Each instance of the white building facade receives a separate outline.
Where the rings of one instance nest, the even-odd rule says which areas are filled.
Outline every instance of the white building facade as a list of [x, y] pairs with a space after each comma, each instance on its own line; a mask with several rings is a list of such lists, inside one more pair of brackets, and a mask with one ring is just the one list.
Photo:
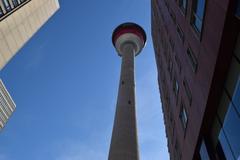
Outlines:
[[59, 8], [59, 4], [58, 0], [0, 0], [0, 58], [0, 71], [6, 64], [21, 48], [40, 28]]
[[10, 118], [16, 107], [16, 106], [13, 100], [7, 90], [2, 81], [0, 79], [0, 131], [1, 131], [7, 122], [9, 118]]

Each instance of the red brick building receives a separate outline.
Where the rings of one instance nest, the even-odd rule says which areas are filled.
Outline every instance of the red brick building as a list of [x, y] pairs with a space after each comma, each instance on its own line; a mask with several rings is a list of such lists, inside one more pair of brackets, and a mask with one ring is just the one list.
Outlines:
[[240, 160], [240, 0], [152, 0], [152, 35], [155, 52], [158, 71], [158, 77], [165, 123], [169, 151], [171, 160]]

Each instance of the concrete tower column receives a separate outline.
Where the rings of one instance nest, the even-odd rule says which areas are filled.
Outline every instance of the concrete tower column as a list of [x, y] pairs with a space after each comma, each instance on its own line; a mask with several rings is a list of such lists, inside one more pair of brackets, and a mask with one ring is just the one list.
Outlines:
[[114, 124], [109, 154], [108, 160], [139, 160], [138, 146], [137, 133], [136, 112], [135, 103], [135, 91], [134, 68], [134, 58], [141, 50], [144, 46], [146, 39], [145, 33], [141, 27], [133, 23], [126, 23], [119, 26], [115, 31], [113, 35], [113, 42], [119, 54], [122, 58], [121, 71], [117, 103]]

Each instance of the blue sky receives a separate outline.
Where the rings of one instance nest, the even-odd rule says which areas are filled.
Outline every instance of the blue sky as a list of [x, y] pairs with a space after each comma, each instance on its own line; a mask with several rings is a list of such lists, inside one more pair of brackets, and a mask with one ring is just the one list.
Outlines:
[[60, 0], [61, 8], [21, 50], [0, 73], [1, 77], [17, 105], [17, 109], [0, 135], [0, 160], [106, 160], [108, 155], [114, 115], [119, 80], [121, 59], [117, 55], [111, 43], [112, 30], [120, 23], [131, 21], [138, 23], [147, 31], [148, 41], [145, 49], [136, 59], [136, 80], [137, 114], [141, 160], [169, 160], [168, 155], [160, 99], [157, 82], [156, 63], [151, 38], [150, 0], [106, 0], [102, 1], [76, 0]]

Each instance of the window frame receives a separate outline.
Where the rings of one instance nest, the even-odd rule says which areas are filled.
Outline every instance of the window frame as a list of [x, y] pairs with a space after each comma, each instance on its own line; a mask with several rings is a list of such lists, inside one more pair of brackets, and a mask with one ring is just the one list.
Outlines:
[[174, 146], [175, 154], [174, 153], [175, 160], [181, 160], [182, 159], [182, 155], [181, 154], [178, 140], [177, 139]]
[[176, 24], [176, 16], [172, 9], [169, 9], [169, 14], [174, 24]]
[[[2, 0], [2, 2], [6, 12], [8, 13], [9, 12], [12, 10], [11, 4], [10, 4], [9, 0]], [[6, 3], [7, 3], [7, 4], [6, 5]]]
[[[208, 154], [208, 149], [204, 139], [202, 139], [201, 145], [199, 151], [200, 159], [203, 160], [211, 160], [210, 157], [209, 152]], [[205, 154], [206, 152], [205, 156], [206, 154], [208, 158], [209, 159], [202, 159], [203, 157], [201, 155], [203, 154], [200, 154], [204, 152]], [[201, 152], [201, 151], [202, 151], [203, 152]], [[205, 158], [207, 157], [204, 157]]]
[[180, 87], [177, 79], [176, 80], [176, 76], [174, 76], [173, 83], [173, 88], [174, 94], [177, 98], [179, 91]]
[[14, 7], [15, 8], [17, 7], [22, 3], [17, 0], [11, 0]]
[[179, 72], [180, 75], [182, 70], [181, 62], [178, 56], [176, 54], [175, 56], [175, 61], [177, 65]]
[[0, 7], [0, 18], [4, 16], [4, 14], [1, 4]]
[[196, 73], [198, 69], [198, 61], [196, 56], [190, 47], [187, 48], [187, 52], [188, 58], [190, 60], [188, 60], [194, 73]]
[[186, 108], [184, 104], [185, 103], [181, 103], [181, 108], [179, 113], [179, 117], [181, 122], [182, 127], [184, 131], [184, 136], [187, 128], [188, 122], [189, 121], [188, 114], [186, 110]]
[[[232, 144], [229, 138], [231, 134], [229, 134], [228, 129], [227, 130], [226, 125], [227, 119], [230, 113], [231, 116], [231, 113], [235, 113], [236, 117], [239, 118], [239, 115], [237, 113], [236, 109], [235, 109], [231, 100], [231, 99], [228, 98], [229, 103], [228, 108], [226, 111], [226, 115], [224, 115], [224, 118], [225, 119], [221, 120], [220, 115], [217, 115], [218, 120], [218, 124], [219, 122], [221, 126], [221, 130], [219, 131], [218, 140], [219, 144], [217, 145], [220, 145], [222, 150], [225, 157], [229, 157], [230, 156], [237, 159], [238, 157], [236, 156], [240, 156], [240, 155], [236, 155], [235, 153], [236, 150], [234, 149]], [[226, 143], [226, 145], [222, 145], [222, 143]], [[225, 152], [226, 150], [230, 152]], [[229, 154], [226, 154], [227, 153]]]
[[183, 44], [185, 40], [185, 38], [184, 33], [179, 24], [177, 24], [177, 33], [179, 38], [182, 42]]
[[170, 37], [169, 40], [169, 44], [172, 51], [173, 53], [175, 48], [175, 43], [173, 39]]
[[[188, 0], [183, 0], [179, 0], [179, 3], [178, 4], [180, 9], [183, 13], [185, 16], [187, 14], [188, 2]], [[184, 6], [183, 4], [185, 3], [182, 1], [186, 1], [186, 5], [184, 9]]]
[[183, 84], [185, 91], [186, 94], [189, 102], [190, 107], [192, 103], [192, 97], [193, 99], [192, 94], [192, 93], [186, 80], [185, 81], [184, 79]]
[[[199, 0], [194, 0], [192, 1], [191, 12], [191, 16], [190, 23], [193, 29], [200, 39], [201, 41], [202, 30], [203, 32], [204, 27], [204, 23], [206, 11], [206, 8], [207, 0], [203, 0], [204, 2], [203, 11], [202, 20], [201, 17], [200, 18], [198, 14], [197, 16], [197, 12], [196, 14], [198, 7], [197, 9], [198, 5], [198, 1], [201, 1]], [[196, 19], [199, 20], [200, 20], [201, 24], [201, 26], [200, 31], [196, 24]], [[194, 5], [196, 5], [196, 7], [194, 10]]]

